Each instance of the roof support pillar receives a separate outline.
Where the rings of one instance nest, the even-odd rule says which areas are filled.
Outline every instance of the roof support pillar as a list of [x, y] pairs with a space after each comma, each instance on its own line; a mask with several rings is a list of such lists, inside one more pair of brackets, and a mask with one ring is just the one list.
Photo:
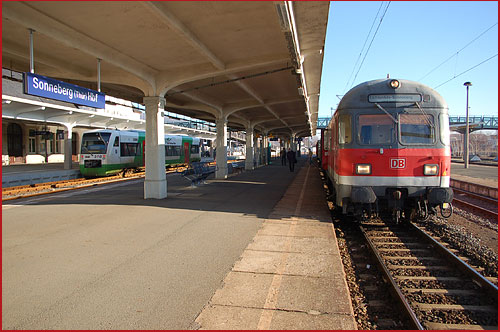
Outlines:
[[262, 147], [263, 163], [264, 165], [268, 165], [269, 163], [268, 156], [268, 152], [269, 140], [268, 133], [265, 133], [262, 139]]
[[296, 139], [296, 135], [294, 132], [290, 137], [290, 146], [292, 151], [296, 152], [297, 150], [297, 146], [295, 141]]
[[33, 47], [34, 49], [33, 42], [33, 33], [35, 30], [30, 28], [29, 30], [30, 34], [30, 73], [34, 73], [34, 62]]
[[253, 135], [254, 147], [254, 168], [260, 165], [259, 151], [258, 146], [258, 140], [259, 142], [257, 135]]
[[253, 170], [254, 168], [254, 129], [251, 125], [246, 128], [246, 153], [245, 166], [245, 170]]
[[97, 86], [98, 92], [101, 92], [101, 59], [99, 58], [97, 58]]
[[217, 133], [216, 140], [216, 168], [215, 179], [226, 179], [228, 174], [227, 161], [227, 119], [224, 117], [216, 119], [216, 129]]
[[146, 172], [144, 186], [144, 199], [162, 199], [167, 197], [167, 186], [165, 166], [164, 110], [165, 99], [161, 97], [156, 96], [154, 97], [144, 97], [144, 102], [146, 110], [146, 119], [145, 162]]
[[65, 128], [64, 135], [64, 169], [67, 170], [72, 169], [72, 132], [73, 126], [69, 124], [64, 124]]

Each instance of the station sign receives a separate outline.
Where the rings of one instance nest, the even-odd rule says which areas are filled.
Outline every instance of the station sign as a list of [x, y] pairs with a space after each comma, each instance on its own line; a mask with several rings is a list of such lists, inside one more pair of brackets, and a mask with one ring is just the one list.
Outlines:
[[51, 133], [51, 132], [47, 130], [43, 130], [41, 131], [35, 131], [33, 132], [35, 136], [36, 135], [50, 135]]
[[23, 73], [24, 89], [24, 93], [31, 95], [52, 99], [70, 103], [87, 106], [101, 109], [105, 109], [105, 94], [100, 92], [75, 85], [32, 73]]

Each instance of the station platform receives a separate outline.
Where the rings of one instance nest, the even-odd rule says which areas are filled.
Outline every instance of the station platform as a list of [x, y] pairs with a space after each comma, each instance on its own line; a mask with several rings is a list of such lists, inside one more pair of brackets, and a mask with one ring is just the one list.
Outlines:
[[257, 233], [224, 280], [224, 285], [215, 294], [196, 320], [200, 329], [219, 330], [245, 329], [272, 330], [318, 330], [322, 329], [345, 330], [355, 330], [356, 325], [348, 288], [331, 218], [326, 202], [317, 167], [305, 165], [300, 170], [283, 197], [265, 220]]
[[455, 179], [461, 181], [473, 183], [484, 186], [498, 189], [498, 166], [490, 166], [469, 164], [469, 168], [465, 169], [464, 164], [456, 163], [451, 163], [451, 179]]
[[63, 163], [30, 164], [19, 164], [2, 166], [2, 188], [50, 182], [74, 179], [82, 177], [80, 172], [78, 163], [72, 162], [72, 170], [65, 170]]
[[219, 328], [356, 329], [337, 245], [317, 168], [308, 165], [300, 158], [294, 173], [274, 161], [272, 165], [233, 175], [223, 180], [209, 179], [206, 184], [194, 187], [178, 174], [167, 174], [167, 198], [162, 200], [143, 200], [144, 179], [101, 185], [86, 189], [7, 201], [2, 206], [2, 292], [3, 298], [2, 329], [200, 329]]

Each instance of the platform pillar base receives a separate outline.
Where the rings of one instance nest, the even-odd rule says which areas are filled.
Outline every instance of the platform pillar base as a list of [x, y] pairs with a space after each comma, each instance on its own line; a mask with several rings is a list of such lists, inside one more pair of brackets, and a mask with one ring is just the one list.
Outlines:
[[144, 199], [162, 199], [167, 197], [167, 181], [165, 180], [145, 180], [144, 185]]

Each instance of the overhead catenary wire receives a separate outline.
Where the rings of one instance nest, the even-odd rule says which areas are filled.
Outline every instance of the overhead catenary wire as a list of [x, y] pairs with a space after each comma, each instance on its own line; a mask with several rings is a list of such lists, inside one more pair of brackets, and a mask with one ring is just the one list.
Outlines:
[[487, 32], [497, 25], [499, 23], [497, 22], [491, 26], [464, 46], [459, 50], [453, 53], [452, 55], [435, 67], [421, 78], [417, 81], [421, 81], [443, 65], [444, 64], [450, 60], [455, 56], [456, 56], [462, 51], [470, 45], [477, 40]]
[[391, 3], [391, 1], [389, 1], [381, 17], [378, 25], [376, 30], [368, 47], [366, 51], [362, 61], [355, 76], [353, 81], [351, 85], [351, 87], [353, 86], [365, 60], [368, 53], [377, 34], [383, 20]]
[[346, 83], [344, 90], [344, 94], [348, 87], [355, 70], [362, 55], [364, 49], [370, 36], [376, 21], [379, 15], [381, 9], [383, 5], [383, 2], [381, 2], [378, 10], [374, 18], [370, 29], [367, 35], [362, 48], [354, 65], [352, 71], [348, 80]]
[[451, 78], [435, 87], [433, 88], [436, 89], [458, 77], [481, 65], [486, 62], [492, 59], [497, 56], [498, 56], [498, 53], [489, 58], [470, 68]]

